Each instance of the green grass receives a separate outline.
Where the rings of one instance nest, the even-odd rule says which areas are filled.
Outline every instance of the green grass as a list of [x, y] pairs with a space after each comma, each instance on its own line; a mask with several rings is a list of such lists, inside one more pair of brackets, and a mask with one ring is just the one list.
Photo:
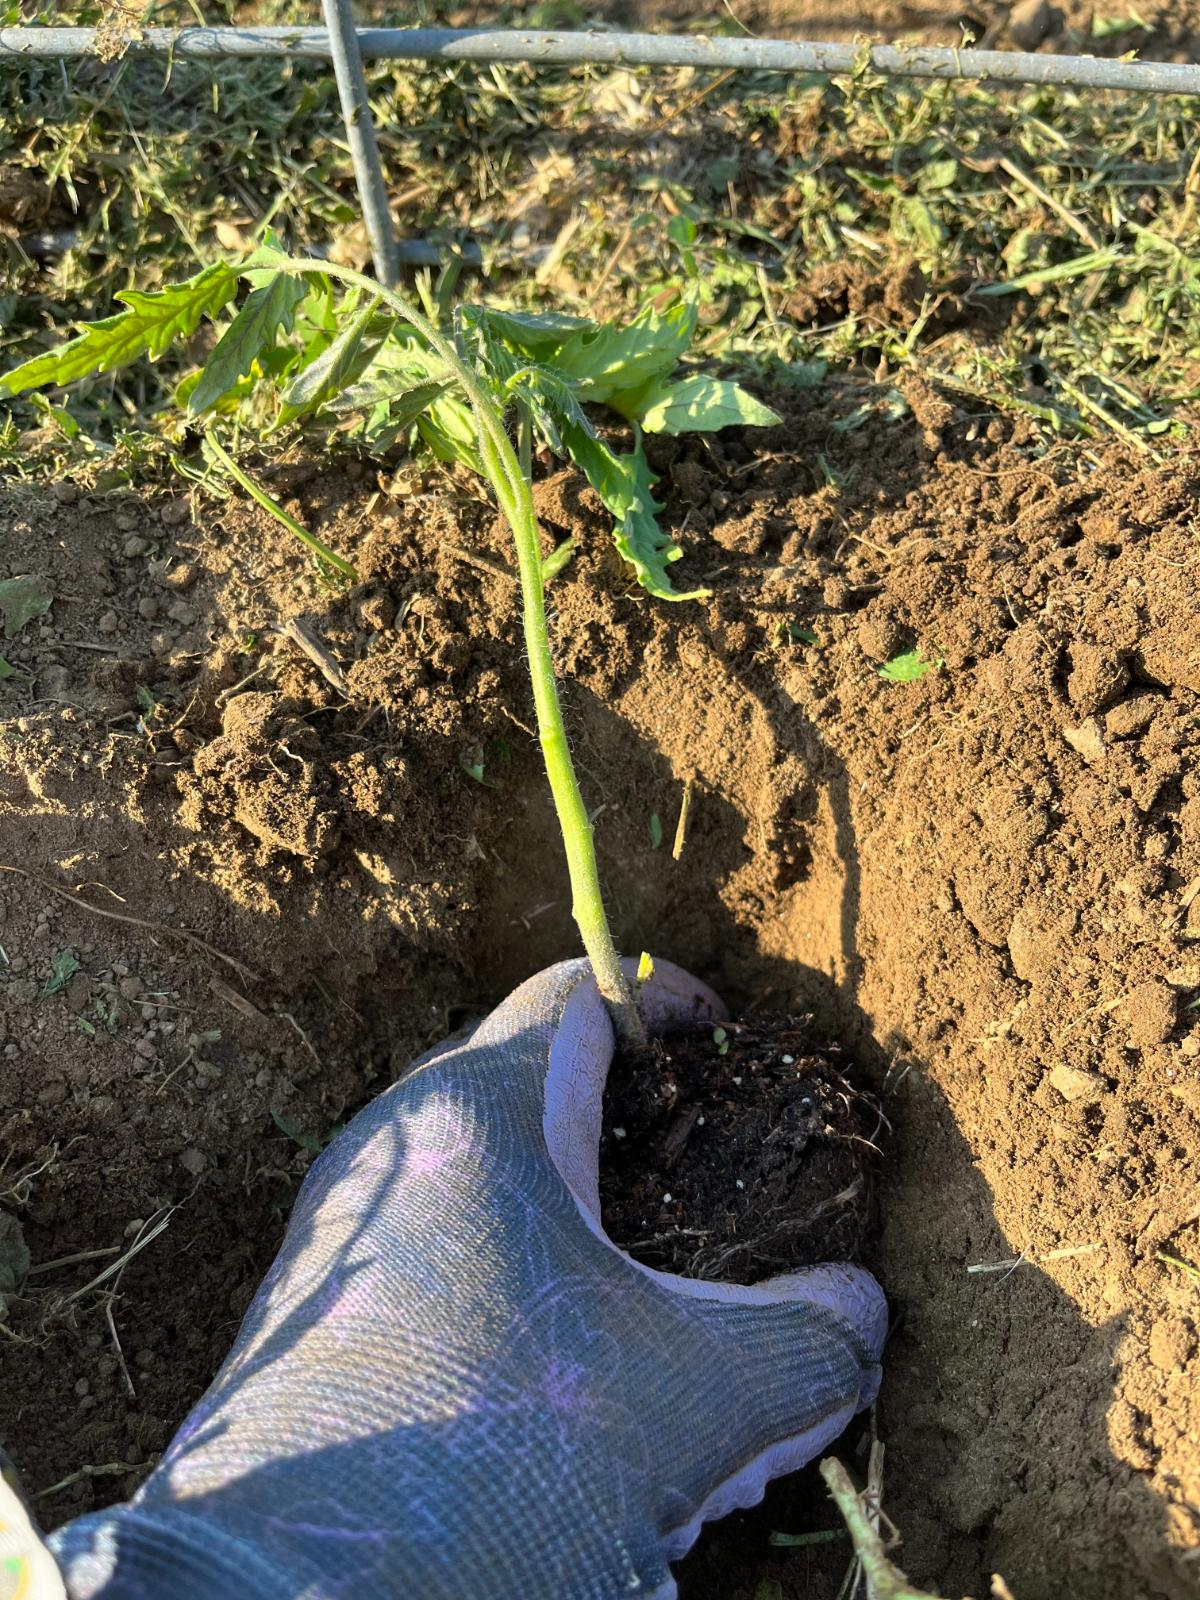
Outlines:
[[[469, 237], [482, 244], [492, 294], [515, 305], [628, 317], [650, 294], [700, 285], [706, 353], [782, 386], [863, 386], [843, 425], [906, 410], [896, 380], [910, 370], [936, 383], [969, 411], [1022, 413], [1036, 438], [1125, 436], [1155, 454], [1171, 450], [1177, 411], [1200, 396], [1200, 135], [1185, 100], [889, 81], [867, 75], [837, 83], [709, 74], [380, 66], [371, 68], [372, 103], [402, 233], [449, 243]], [[124, 61], [0, 69], [0, 196], [17, 194], [0, 237], [0, 369], [60, 339], [67, 323], [110, 313], [119, 289], [157, 287], [217, 258], [235, 259], [268, 221], [297, 252], [335, 244], [342, 259], [366, 259], [332, 77], [317, 64]], [[143, 468], [193, 440], [180, 424], [155, 420], [174, 385], [194, 363], [185, 353], [91, 381], [66, 415], [56, 404], [20, 402], [0, 430], [0, 468], [103, 462], [114, 438]], [[270, 1], [256, 13], [262, 22], [311, 20], [312, 8]], [[40, 258], [18, 235], [72, 234], [70, 249]], [[578, 9], [558, 6], [522, 22], [578, 24]], [[189, 6], [171, 3], [154, 11], [153, 22], [196, 20]], [[424, 3], [405, 21], [444, 22], [446, 14]], [[901, 257], [913, 263], [903, 294], [895, 291]]]

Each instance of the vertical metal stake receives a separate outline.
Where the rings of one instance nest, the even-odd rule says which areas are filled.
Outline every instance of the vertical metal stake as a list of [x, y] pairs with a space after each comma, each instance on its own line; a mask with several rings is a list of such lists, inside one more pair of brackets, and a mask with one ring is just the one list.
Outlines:
[[375, 130], [368, 101], [368, 94], [351, 0], [322, 0], [340, 100], [364, 217], [372, 250], [376, 275], [385, 286], [393, 286], [398, 278], [397, 252]]

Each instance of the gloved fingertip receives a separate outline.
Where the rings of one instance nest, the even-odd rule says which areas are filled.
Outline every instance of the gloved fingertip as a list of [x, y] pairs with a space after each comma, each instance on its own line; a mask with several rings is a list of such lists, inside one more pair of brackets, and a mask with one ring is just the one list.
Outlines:
[[758, 1284], [756, 1289], [778, 1299], [823, 1306], [845, 1319], [861, 1337], [876, 1362], [881, 1358], [888, 1330], [888, 1307], [883, 1291], [874, 1276], [863, 1267], [841, 1263], [825, 1263], [796, 1272], [777, 1275]]

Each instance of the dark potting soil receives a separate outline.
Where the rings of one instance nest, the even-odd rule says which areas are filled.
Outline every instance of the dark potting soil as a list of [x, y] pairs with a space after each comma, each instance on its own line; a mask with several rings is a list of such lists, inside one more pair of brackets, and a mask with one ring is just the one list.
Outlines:
[[822, 1261], [858, 1259], [869, 1226], [872, 1165], [885, 1124], [877, 1102], [850, 1084], [835, 1044], [818, 1048], [810, 1017], [697, 1027], [652, 1042], [646, 1053], [615, 1062], [606, 1088], [601, 1153], [601, 1197], [603, 1222], [611, 1238], [648, 1266], [693, 1277], [750, 1282]]
[[[782, 1019], [695, 1026], [652, 1042], [647, 1052], [615, 1060], [606, 1087], [601, 1145], [600, 1186], [603, 1224], [611, 1238], [647, 1266], [698, 1278], [746, 1282], [830, 1260], [855, 1261], [870, 1253], [876, 1168], [888, 1127], [877, 1100], [854, 1086], [855, 1071], [807, 1015]], [[676, 1570], [681, 1600], [711, 1600], [740, 1593], [747, 1573], [799, 1577], [811, 1593], [834, 1593], [845, 1570], [847, 1545], [824, 1542], [835, 1519], [815, 1468], [771, 1486], [762, 1505], [708, 1528], [701, 1543]], [[801, 1575], [794, 1550], [772, 1551], [771, 1536], [778, 1531], [812, 1533], [822, 1542], [806, 1548]], [[856, 1423], [838, 1450], [852, 1460], [864, 1430]]]

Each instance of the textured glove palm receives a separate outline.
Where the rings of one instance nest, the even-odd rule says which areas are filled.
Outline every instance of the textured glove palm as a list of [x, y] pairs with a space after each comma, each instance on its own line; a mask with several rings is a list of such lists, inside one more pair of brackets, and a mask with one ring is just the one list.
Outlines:
[[[861, 1270], [828, 1266], [745, 1289], [672, 1278], [635, 1265], [606, 1239], [598, 1224], [597, 1163], [602, 1089], [612, 1051], [612, 1030], [585, 963], [568, 962], [526, 983], [463, 1044], [435, 1056], [369, 1105], [311, 1168], [283, 1244], [222, 1370], [132, 1504], [74, 1522], [51, 1540], [72, 1597], [137, 1600], [230, 1594], [286, 1600], [405, 1596], [425, 1600], [597, 1600], [676, 1593], [667, 1563], [690, 1546], [703, 1520], [758, 1500], [768, 1478], [810, 1460], [876, 1393], [886, 1309], [876, 1284]], [[661, 962], [642, 1000], [651, 1022], [720, 1013], [717, 998], [681, 971]]]

